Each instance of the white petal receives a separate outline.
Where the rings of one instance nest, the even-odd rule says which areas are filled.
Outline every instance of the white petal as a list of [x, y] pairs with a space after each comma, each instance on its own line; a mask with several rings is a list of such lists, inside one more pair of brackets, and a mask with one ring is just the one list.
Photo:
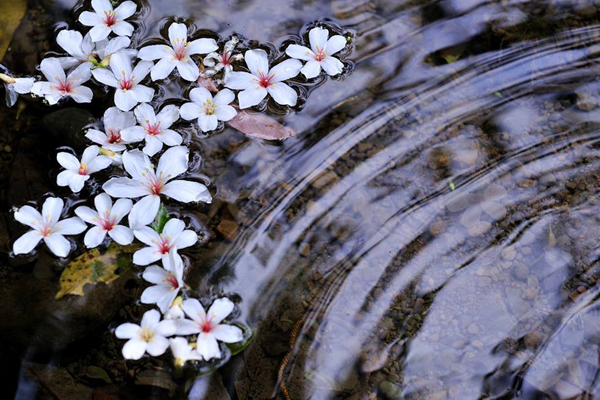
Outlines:
[[205, 185], [195, 182], [183, 180], [175, 180], [166, 184], [162, 192], [164, 194], [176, 200], [184, 203], [197, 202], [212, 203], [212, 198], [208, 189]]
[[[151, 286], [144, 290], [141, 296], [141, 302], [145, 304], [156, 304], [162, 299], [167, 296], [174, 294], [173, 299], [177, 293], [172, 290], [167, 286], [163, 284]], [[161, 312], [167, 312], [170, 302], [163, 310], [161, 307]]]
[[80, 167], [80, 163], [78, 159], [76, 157], [69, 153], [63, 152], [59, 152], [61, 153], [57, 153], [57, 160], [60, 165], [64, 168], [71, 170], [77, 171]]
[[115, 104], [120, 110], [125, 111], [129, 111], [139, 103], [135, 96], [132, 90], [125, 91], [117, 88], [114, 99]]
[[268, 92], [278, 104], [284, 105], [295, 106], [297, 102], [297, 95], [296, 91], [287, 85], [281, 82], [277, 82], [270, 86], [267, 90]]
[[169, 46], [165, 45], [152, 45], [141, 48], [138, 54], [138, 58], [145, 60], [154, 60], [158, 59], [171, 58], [174, 54], [173, 50]]
[[120, 198], [135, 198], [147, 195], [149, 193], [147, 188], [139, 181], [128, 178], [112, 178], [102, 186], [103, 190], [113, 197]]
[[234, 303], [227, 298], [220, 298], [215, 300], [209, 309], [207, 313], [209, 318], [212, 318], [213, 324], [218, 324], [222, 321], [233, 311], [234, 307]]
[[146, 144], [143, 150], [144, 153], [151, 157], [158, 153], [162, 149], [163, 145], [162, 141], [160, 141], [157, 137], [149, 135], [147, 135], [145, 139]]
[[147, 281], [155, 285], [164, 284], [164, 281], [171, 275], [163, 268], [159, 267], [155, 265], [153, 265], [146, 268], [143, 273], [142, 277]]
[[164, 152], [159, 161], [157, 169], [157, 175], [162, 175], [164, 179], [169, 180], [188, 170], [188, 148], [184, 146], [176, 146], [170, 148]]
[[162, 260], [164, 270], [169, 271], [179, 280], [181, 280], [183, 276], [183, 261], [181, 257], [174, 248], [169, 251], [168, 257], [163, 257]]
[[201, 332], [197, 339], [197, 350], [202, 356], [205, 360], [209, 360], [213, 358], [220, 358], [220, 352], [218, 343], [216, 339], [212, 334], [208, 334]]
[[123, 21], [118, 21], [118, 22], [111, 26], [111, 29], [116, 35], [121, 36], [131, 36], [133, 33], [134, 29], [133, 25], [127, 22]]
[[81, 161], [86, 164], [88, 164], [98, 156], [99, 152], [99, 147], [94, 145], [90, 146], [88, 146], [84, 151], [82, 155]]
[[319, 74], [321, 70], [321, 66], [320, 62], [313, 60], [307, 62], [301, 70], [302, 74], [307, 78], [305, 79], [311, 79], [319, 75]]
[[98, 212], [86, 206], [81, 206], [76, 209], [75, 210], [75, 214], [80, 218], [86, 222], [90, 223], [91, 224], [96, 224], [98, 217]]
[[177, 64], [170, 58], [162, 58], [156, 65], [152, 67], [151, 72], [151, 78], [153, 82], [159, 80], [164, 79], [169, 76]]
[[318, 53], [320, 50], [324, 50], [326, 47], [329, 34], [328, 30], [320, 27], [315, 27], [309, 31], [309, 39], [311, 47], [314, 53]]
[[134, 205], [129, 215], [129, 224], [132, 229], [138, 229], [151, 223], [154, 219], [160, 206], [160, 200], [159, 196], [153, 195], [145, 196]]
[[[119, 36], [107, 42], [106, 47], [102, 50], [98, 47], [99, 43], [96, 46], [96, 50], [99, 54], [102, 59], [120, 51], [127, 48], [131, 44], [131, 40], [127, 37], [123, 37]], [[84, 40], [85, 42], [85, 37]]]
[[86, 62], [80, 65], [67, 76], [67, 80], [74, 86], [79, 86], [84, 83], [88, 81], [91, 77], [91, 69], [94, 65], [90, 62]]
[[158, 137], [163, 143], [169, 146], [176, 146], [180, 145], [183, 141], [183, 139], [180, 134], [172, 130], [168, 129], [158, 136]]
[[140, 329], [141, 329], [140, 326], [132, 323], [125, 323], [118, 326], [115, 331], [115, 336], [120, 339], [130, 339], [136, 337]]
[[244, 56], [247, 65], [250, 71], [253, 75], [258, 76], [261, 74], [267, 74], [269, 70], [269, 65], [267, 53], [263, 50], [258, 49], [254, 50], [247, 50]]
[[208, 132], [214, 130], [218, 127], [218, 120], [216, 116], [217, 115], [200, 115], [198, 119], [198, 124], [202, 132]]
[[44, 241], [53, 254], [59, 257], [66, 257], [70, 251], [71, 247], [70, 242], [60, 234], [52, 234], [44, 238]]
[[182, 307], [187, 316], [193, 320], [200, 322], [204, 320], [206, 313], [201, 303], [197, 299], [191, 298], [183, 301]]
[[148, 74], [154, 65], [154, 63], [150, 61], [139, 61], [136, 65], [133, 71], [133, 75], [134, 75], [137, 83], [141, 82]]
[[173, 244], [177, 249], [181, 249], [189, 247], [197, 243], [198, 239], [197, 235], [194, 231], [190, 230], [185, 230], [174, 239]]
[[147, 343], [143, 341], [136, 339], [131, 339], [123, 346], [122, 353], [125, 359], [138, 360], [145, 354]]
[[202, 54], [206, 54], [217, 50], [218, 46], [215, 40], [210, 38], [201, 38], [196, 40], [195, 40], [188, 44], [187, 51], [187, 55]]
[[56, 37], [56, 41], [58, 45], [62, 47], [67, 53], [76, 58], [80, 60], [85, 60], [88, 56], [82, 52], [81, 46], [83, 41], [83, 37], [80, 32], [73, 30], [61, 30]]
[[60, 221], [56, 223], [54, 230], [58, 233], [62, 235], [76, 235], [82, 233], [87, 227], [83, 220], [78, 217], [72, 217]]
[[154, 330], [158, 324], [160, 320], [161, 316], [159, 312], [156, 310], [150, 310], [145, 312], [142, 318], [141, 324], [140, 324], [142, 329], [147, 329]]
[[111, 32], [111, 28], [109, 28], [106, 24], [103, 24], [99, 25], [95, 25], [89, 32], [90, 36], [94, 42], [97, 42], [103, 40], [107, 38]]
[[144, 140], [146, 136], [146, 132], [144, 128], [140, 126], [135, 126], [133, 127], [127, 128], [121, 131], [121, 136], [125, 141], [135, 143], [133, 142], [138, 142]]
[[185, 224], [181, 219], [171, 218], [165, 225], [163, 229], [162, 236], [165, 237], [169, 237], [173, 239], [183, 232], [185, 228]]
[[199, 116], [204, 115], [203, 110], [198, 104], [191, 102], [182, 105], [180, 109], [180, 113], [182, 118], [188, 121], [190, 121], [198, 118]]
[[235, 99], [235, 95], [231, 90], [227, 89], [223, 89], [216, 94], [214, 98], [214, 102], [218, 105], [227, 105], [231, 103]]
[[174, 321], [170, 320], [164, 320], [159, 322], [155, 328], [155, 333], [159, 335], [167, 337], [170, 336], [174, 335], [176, 332], [176, 325]]
[[95, 197], [94, 202], [96, 209], [101, 216], [105, 216], [106, 214], [110, 213], [112, 206], [112, 201], [109, 195], [105, 193], [101, 193]]
[[342, 72], [344, 65], [341, 61], [334, 57], [326, 57], [321, 63], [322, 68], [325, 70], [328, 75], [333, 76], [337, 75]]
[[185, 24], [181, 23], [173, 23], [169, 26], [168, 33], [169, 38], [171, 45], [175, 48], [179, 43], [183, 42], [183, 43], [187, 42], [187, 28]]
[[179, 107], [172, 105], [168, 105], [161, 109], [157, 116], [157, 119], [160, 123], [161, 129], [166, 129], [170, 128], [173, 123], [179, 119]]
[[98, 226], [93, 226], [95, 227], [90, 228], [84, 237], [84, 243], [87, 248], [94, 248], [101, 244], [104, 240], [106, 236], [107, 231]]
[[15, 83], [13, 84], [13, 88], [17, 93], [22, 94], [26, 94], [31, 92], [31, 88], [35, 81], [33, 78], [13, 78], [15, 79]]
[[191, 58], [187, 58], [185, 61], [181, 60], [176, 63], [177, 69], [179, 73], [182, 78], [188, 81], [193, 82], [197, 80], [199, 76], [199, 69], [198, 67]]
[[106, 137], [105, 133], [95, 129], [90, 129], [86, 132], [85, 136], [93, 142], [102, 145], [106, 143]]
[[263, 87], [258, 86], [256, 87], [247, 89], [242, 91], [238, 93], [238, 99], [239, 105], [242, 109], [251, 107], [256, 105], [260, 103], [267, 95], [267, 90]]
[[59, 198], [55, 198], [49, 197], [51, 198], [46, 199], [42, 207], [42, 214], [45, 218], [55, 224], [59, 219], [63, 209], [64, 205], [64, 201]]
[[153, 107], [148, 104], [141, 104], [135, 108], [134, 113], [138, 122], [140, 125], [153, 124], [157, 122], [155, 113]]
[[101, 15], [106, 11], [113, 11], [113, 8], [111, 3], [110, 0], [92, 0], [91, 3], [93, 8], [95, 12]]
[[57, 182], [58, 186], [64, 187], [68, 185], [72, 177], [78, 173], [71, 170], [64, 170], [57, 175]]
[[157, 243], [161, 241], [160, 235], [153, 229], [147, 226], [144, 226], [139, 229], [135, 230], [134, 234], [137, 239], [148, 246], [155, 247]]
[[85, 175], [73, 174], [69, 180], [68, 185], [73, 192], [77, 193], [81, 191], [85, 183], [89, 178], [89, 175]]
[[280, 63], [275, 66], [270, 70], [269, 75], [273, 75], [273, 81], [275, 83], [290, 79], [298, 75], [302, 67], [302, 63], [298, 60], [294, 59], [289, 59]]
[[105, 169], [109, 166], [111, 165], [112, 161], [109, 157], [105, 156], [98, 156], [91, 161], [89, 162], [87, 170], [88, 170], [88, 174], [92, 174], [101, 170]]
[[345, 37], [340, 35], [335, 35], [328, 40], [325, 49], [325, 53], [330, 56], [338, 52], [344, 48], [346, 47], [347, 41]]
[[37, 245], [42, 238], [42, 235], [36, 231], [29, 231], [17, 239], [13, 245], [13, 251], [15, 255], [26, 254], [32, 251]]
[[14, 218], [21, 223], [36, 229], [41, 221], [42, 216], [37, 210], [30, 206], [26, 205], [18, 209], [14, 214]]
[[156, 248], [152, 247], [145, 247], [135, 252], [133, 256], [133, 264], [144, 266], [149, 265], [161, 259], [162, 255]]
[[195, 103], [200, 106], [204, 105], [205, 102], [209, 100], [211, 101], [213, 100], [213, 96], [212, 95], [206, 88], [202, 87], [198, 87], [191, 90], [189, 96], [190, 94], [190, 99]]
[[130, 228], [120, 225], [116, 225], [108, 232], [109, 236], [117, 243], [121, 245], [127, 245], [132, 243], [134, 237], [133, 232]]
[[80, 14], [79, 19], [79, 20], [83, 25], [88, 26], [94, 26], [103, 24], [103, 22], [102, 17], [98, 14], [93, 12], [85, 11]]
[[243, 338], [243, 333], [241, 329], [237, 327], [228, 325], [219, 325], [214, 328], [211, 332], [217, 340], [227, 343], [235, 343], [241, 341]]
[[195, 334], [200, 332], [199, 326], [194, 322], [190, 320], [184, 319], [177, 319], [175, 321], [177, 329], [177, 334], [182, 335], [186, 335]]
[[142, 182], [146, 180], [145, 174], [146, 175], [154, 170], [153, 169], [149, 158], [144, 154], [138, 150], [134, 150], [123, 153], [123, 159], [125, 170], [135, 179]]
[[133, 203], [131, 200], [124, 198], [116, 201], [110, 212], [115, 219], [118, 224], [123, 217], [127, 215], [131, 210]]
[[[120, 78], [124, 76], [127, 78], [131, 77], [132, 73], [131, 61], [129, 57], [121, 53], [117, 53], [112, 55], [109, 62], [111, 70], [115, 76]], [[136, 77], [137, 80], [137, 74]]]
[[69, 95], [74, 101], [81, 104], [84, 103], [90, 103], [93, 97], [93, 93], [91, 89], [85, 86], [79, 86], [77, 87], [72, 89]]
[[99, 82], [114, 88], [118, 87], [118, 83], [116, 78], [114, 74], [106, 69], [101, 68], [97, 68], [92, 71], [92, 74], [95, 79]]
[[244, 89], [254, 88], [258, 86], [258, 79], [253, 75], [247, 72], [241, 72], [233, 71], [228, 74], [225, 78], [225, 86], [231, 89], [238, 90], [246, 90]]
[[306, 47], [294, 44], [291, 45], [286, 48], [286, 54], [291, 57], [294, 58], [307, 61], [315, 59], [315, 55], [312, 50]]
[[220, 105], [216, 108], [214, 116], [215, 115], [220, 121], [228, 121], [235, 117], [237, 114], [237, 112], [234, 107], [227, 105]]
[[119, 20], [123, 20], [128, 18], [132, 16], [136, 11], [137, 6], [134, 2], [130, 1], [124, 1], [114, 10]]
[[150, 102], [152, 99], [154, 95], [154, 89], [148, 87], [143, 85], [138, 84], [133, 87], [130, 91], [138, 102], [143, 103]]

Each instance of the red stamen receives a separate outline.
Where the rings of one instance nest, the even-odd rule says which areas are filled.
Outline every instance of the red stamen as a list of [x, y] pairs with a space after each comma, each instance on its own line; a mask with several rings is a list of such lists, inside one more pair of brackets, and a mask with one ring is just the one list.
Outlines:
[[166, 278], [166, 281], [171, 285], [173, 289], [177, 289], [179, 288], [179, 284], [177, 280], [174, 276], [170, 274], [168, 278]]
[[149, 135], [154, 136], [162, 133], [162, 131], [160, 128], [160, 122], [154, 123], [156, 124], [150, 124], [147, 120], [146, 123], [146, 127], [145, 129]]
[[104, 11], [105, 16], [104, 16], [103, 20], [105, 24], [109, 27], [116, 24], [117, 22], [117, 16], [116, 12], [112, 11]]
[[324, 49], [319, 49], [317, 46], [317, 51], [315, 54], [315, 60], [317, 61], [321, 61], [327, 57], [326, 53], [325, 53]]
[[162, 254], [168, 254], [170, 250], [171, 247], [170, 242], [168, 239], [169, 238], [164, 238], [163, 237], [162, 242], [158, 243], [159, 252]]
[[204, 319], [200, 324], [199, 323], [200, 327], [201, 332], [207, 333], [211, 332], [214, 328], [213, 324], [212, 323], [212, 319]]
[[57, 89], [64, 94], [70, 93], [72, 90], [71, 84], [68, 80], [64, 81], [64, 82], [59, 79], [57, 79], [58, 82]]
[[121, 90], [130, 90], [135, 84], [134, 77], [132, 76], [128, 79], [126, 76], [124, 71], [122, 71], [122, 79], [118, 80], [119, 85]]
[[272, 79], [273, 81], [275, 75], [274, 74], [270, 74], [267, 76], [262, 73], [259, 73], [260, 78], [259, 83], [260, 86], [266, 88], [270, 87], [273, 84]]
[[80, 167], [78, 171], [79, 175], [88, 175], [87, 167], [86, 163], [82, 162], [81, 161]]
[[107, 139], [107, 142], [110, 144], [116, 144], [120, 143], [122, 139], [120, 133], [120, 131], [115, 132], [114, 130], [110, 129], [109, 131], [109, 135]]
[[105, 216], [102, 218], [100, 218], [100, 224], [101, 228], [107, 231], [109, 231], [113, 229], [116, 224], [116, 217], [111, 216], [110, 212], [106, 212]]

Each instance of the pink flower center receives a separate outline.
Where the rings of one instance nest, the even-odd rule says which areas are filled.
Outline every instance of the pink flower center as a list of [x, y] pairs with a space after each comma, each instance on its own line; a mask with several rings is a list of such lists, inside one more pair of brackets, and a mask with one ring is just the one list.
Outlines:
[[187, 57], [187, 45], [186, 40], [176, 39], [174, 44], [173, 47], [175, 54], [175, 58], [180, 61]]
[[111, 129], [109, 131], [109, 135], [107, 138], [107, 142], [110, 144], [116, 144], [120, 143], [122, 139], [120, 133], [120, 131], [115, 131]]
[[315, 55], [315, 60], [320, 62], [321, 61], [327, 57], [327, 55], [324, 50], [325, 49], [320, 49], [318, 46]]
[[272, 74], [266, 75], [261, 72], [259, 72], [259, 85], [264, 88], [267, 88], [274, 84], [273, 83], [272, 81], [276, 75]]
[[147, 177], [144, 184], [149, 190], [151, 194], [155, 195], [159, 195], [162, 191], [165, 185], [165, 181], [161, 175], [157, 177], [154, 173], [148, 171]]
[[179, 288], [179, 284], [176, 278], [171, 274], [169, 274], [169, 277], [165, 279], [168, 284], [173, 288], [171, 289], [177, 289]]
[[203, 319], [199, 324], [199, 325], [201, 332], [208, 333], [212, 331], [215, 327], [213, 324], [212, 319], [213, 318], [207, 318]]
[[160, 122], [155, 122], [157, 123], [152, 124], [147, 121], [146, 120], [146, 125], [145, 129], [148, 134], [149, 135], [153, 136], [158, 135], [162, 133], [162, 131], [160, 127]]
[[116, 224], [116, 216], [112, 216], [107, 210], [104, 217], [100, 217], [99, 220], [99, 225], [103, 230], [110, 231], [113, 229]]
[[159, 252], [164, 255], [164, 254], [168, 254], [171, 248], [171, 245], [169, 237], [162, 238], [161, 236], [161, 242], [156, 243]]
[[44, 219], [44, 221], [42, 225], [40, 230], [40, 234], [44, 237], [47, 237], [51, 235], [52, 233], [52, 228], [50, 223]]
[[135, 84], [135, 78], [136, 77], [132, 76], [128, 78], [126, 76], [125, 71], [122, 71], [122, 78], [118, 80], [118, 83], [121, 90], [128, 90], [132, 89]]
[[78, 172], [79, 175], [88, 175], [87, 166], [88, 165], [84, 162], [81, 162]]
[[232, 55], [229, 51], [225, 50], [221, 55], [221, 63], [226, 67], [231, 65]]
[[105, 17], [104, 15], [103, 22], [107, 25], [105, 26], [110, 27], [116, 24], [117, 22], [117, 15], [115, 11], [104, 11]]
[[66, 80], [67, 81], [63, 81], [57, 78], [58, 85], [56, 85], [56, 89], [62, 93], [65, 94], [71, 93], [73, 88], [72, 89], [70, 81]]

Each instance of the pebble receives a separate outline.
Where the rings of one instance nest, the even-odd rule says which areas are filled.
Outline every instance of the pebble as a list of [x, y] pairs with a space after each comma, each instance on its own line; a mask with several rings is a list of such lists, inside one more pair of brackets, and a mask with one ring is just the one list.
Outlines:
[[491, 278], [487, 277], [480, 277], [478, 280], [478, 286], [481, 287], [485, 287], [489, 286], [492, 282]]
[[389, 381], [382, 381], [379, 385], [379, 392], [383, 397], [384, 399], [391, 400], [399, 400], [401, 394], [400, 387], [396, 385]]
[[513, 246], [512, 246], [505, 248], [502, 252], [502, 258], [508, 261], [511, 261], [515, 259], [516, 255], [516, 251]]
[[527, 266], [526, 266], [522, 264], [518, 266], [513, 270], [513, 276], [518, 279], [524, 281], [528, 278], [529, 274], [529, 270]]
[[479, 333], [479, 327], [473, 324], [470, 324], [468, 328], [468, 332], [471, 334], [475, 334]]

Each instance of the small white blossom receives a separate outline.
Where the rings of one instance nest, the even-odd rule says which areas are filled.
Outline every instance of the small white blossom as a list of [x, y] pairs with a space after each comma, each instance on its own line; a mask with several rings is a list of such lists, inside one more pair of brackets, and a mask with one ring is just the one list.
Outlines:
[[176, 320], [185, 318], [185, 314], [182, 307], [183, 298], [179, 295], [172, 303], [170, 307], [163, 317], [166, 319], [174, 319]]
[[203, 60], [204, 65], [210, 69], [206, 71], [206, 76], [211, 76], [223, 70], [225, 76], [233, 70], [232, 62], [244, 57], [240, 54], [234, 55], [233, 52], [239, 40], [239, 39], [235, 36], [225, 43], [222, 53], [213, 52], [209, 53]]
[[198, 351], [191, 346], [185, 338], [181, 337], [177, 337], [170, 340], [170, 345], [171, 351], [174, 357], [176, 366], [181, 367], [189, 360], [202, 360], [202, 357]]
[[111, 158], [113, 164], [121, 164], [122, 162], [120, 153], [126, 149], [126, 144], [131, 143], [123, 139], [122, 131], [127, 128], [135, 126], [136, 122], [133, 112], [122, 112], [116, 107], [111, 107], [105, 111], [103, 118], [104, 132], [96, 129], [89, 129], [84, 136], [101, 146], [100, 153], [105, 156]]
[[88, 248], [92, 248], [96, 247], [103, 242], [107, 234], [117, 243], [121, 245], [127, 245], [132, 243], [134, 235], [131, 229], [122, 225], [118, 225], [121, 220], [130, 212], [133, 204], [131, 200], [127, 199], [118, 199], [113, 206], [110, 196], [104, 192], [95, 197], [94, 201], [96, 210], [86, 206], [80, 206], [74, 211], [82, 220], [94, 226], [88, 230], [84, 238], [84, 243]]
[[91, 89], [81, 85], [90, 79], [92, 63], [87, 62], [80, 65], [66, 76], [66, 74], [57, 58], [45, 58], [40, 65], [40, 69], [47, 81], [36, 82], [32, 85], [31, 92], [38, 96], [44, 96], [50, 105], [55, 105], [62, 97], [71, 97], [76, 103], [90, 103], [93, 97], [93, 93]]
[[207, 203], [212, 201], [211, 195], [205, 185], [195, 182], [184, 180], [172, 180], [176, 177], [187, 171], [188, 165], [189, 150], [183, 146], [177, 146], [169, 149], [163, 153], [159, 160], [156, 172], [147, 155], [137, 150], [130, 151], [123, 153], [123, 164], [125, 169], [133, 178], [124, 177], [111, 179], [103, 185], [103, 190], [113, 197], [122, 198], [135, 198], [142, 197], [133, 207], [129, 217], [129, 224], [132, 229], [138, 229], [151, 223], [158, 212], [160, 205], [160, 195], [165, 195], [175, 200], [186, 203], [201, 201]]
[[144, 103], [136, 107], [134, 111], [136, 117], [139, 125], [130, 127], [122, 131], [123, 138], [129, 142], [138, 142], [144, 140], [146, 144], [142, 151], [151, 157], [163, 149], [163, 144], [169, 146], [176, 146], [181, 144], [183, 140], [182, 136], [173, 130], [169, 129], [174, 122], [179, 119], [179, 108], [173, 105], [167, 105], [157, 115], [154, 110], [150, 105]]
[[166, 78], [176, 68], [182, 78], [188, 81], [194, 81], [198, 79], [199, 75], [199, 69], [190, 56], [197, 54], [206, 54], [218, 49], [215, 39], [205, 38], [201, 38], [188, 43], [187, 38], [187, 28], [185, 24], [177, 23], [172, 23], [169, 27], [168, 33], [171, 46], [165, 45], [153, 45], [142, 48], [138, 53], [138, 57], [144, 60], [161, 60], [152, 68], [151, 77], [153, 81]]
[[176, 326], [174, 320], [166, 320], [160, 321], [160, 313], [156, 310], [149, 310], [142, 317], [141, 325], [130, 323], [124, 323], [116, 328], [115, 335], [121, 339], [129, 339], [122, 349], [123, 356], [127, 359], [137, 360], [141, 358], [146, 352], [152, 356], [159, 356], [163, 354], [169, 346], [169, 342], [167, 337], [172, 336], [176, 333]]
[[282, 81], [284, 81], [297, 76], [303, 64], [298, 60], [292, 59], [284, 61], [270, 69], [267, 54], [264, 50], [247, 50], [244, 56], [245, 61], [251, 73], [234, 71], [227, 74], [225, 81], [225, 86], [231, 89], [238, 90], [243, 90], [238, 95], [239, 106], [243, 109], [257, 105], [269, 94], [278, 104], [293, 106], [297, 104], [297, 95], [296, 91]]
[[33, 250], [42, 238], [52, 253], [59, 257], [66, 257], [70, 251], [72, 245], [63, 235], [75, 235], [81, 233], [86, 229], [86, 225], [80, 218], [76, 217], [69, 218], [59, 221], [64, 204], [63, 200], [59, 198], [47, 198], [42, 207], [42, 214], [30, 206], [24, 206], [18, 209], [14, 215], [15, 219], [21, 223], [34, 229], [26, 233], [16, 240], [13, 246], [13, 251], [15, 255], [26, 254]]
[[162, 257], [163, 268], [153, 265], [146, 268], [142, 276], [147, 281], [155, 285], [146, 288], [142, 294], [141, 299], [142, 303], [147, 304], [156, 304], [163, 314], [167, 312], [179, 293], [183, 285], [183, 272], [184, 266], [181, 258], [175, 248], [167, 254], [169, 255]]
[[106, 85], [116, 88], [114, 100], [116, 106], [123, 111], [129, 111], [139, 103], [146, 103], [151, 101], [154, 94], [154, 89], [139, 84], [148, 74], [154, 63], [147, 61], [140, 61], [132, 70], [132, 62], [130, 57], [122, 53], [116, 53], [111, 56], [109, 62], [110, 70], [99, 68], [92, 71], [93, 75], [96, 80]]
[[183, 309], [186, 315], [193, 320], [186, 319], [177, 321], [177, 334], [183, 335], [198, 334], [197, 343], [197, 351], [206, 360], [222, 357], [217, 340], [226, 343], [235, 343], [243, 340], [243, 333], [241, 329], [237, 327], [220, 323], [232, 312], [234, 305], [228, 298], [221, 298], [214, 301], [207, 314], [198, 299], [188, 299], [183, 302]]
[[89, 33], [93, 41], [97, 42], [107, 38], [111, 32], [119, 36], [131, 36], [134, 29], [132, 25], [124, 20], [130, 17], [135, 13], [137, 7], [135, 3], [131, 1], [124, 1], [114, 10], [110, 0], [92, 0], [91, 2], [94, 12], [85, 11], [79, 16], [79, 20], [83, 25], [92, 27]]
[[229, 105], [235, 98], [233, 92], [228, 89], [224, 89], [218, 92], [213, 99], [212, 94], [206, 88], [200, 87], [191, 90], [190, 95], [191, 102], [183, 104], [180, 111], [182, 118], [189, 121], [196, 119], [199, 127], [204, 132], [215, 130], [218, 126], [218, 121], [229, 121], [237, 114], [236, 109]]
[[35, 81], [34, 78], [17, 78], [11, 77], [5, 74], [0, 73], [0, 81], [2, 81], [5, 87], [6, 94], [5, 99], [8, 107], [12, 107], [16, 102], [19, 94], [26, 94], [31, 92], [31, 89]]
[[61, 30], [56, 37], [57, 42], [71, 57], [62, 57], [58, 59], [63, 69], [67, 70], [85, 62], [91, 62], [97, 67], [107, 67], [111, 55], [121, 51], [125, 51], [131, 56], [135, 56], [137, 52], [131, 49], [127, 49], [131, 42], [129, 38], [125, 37], [117, 37], [111, 40], [105, 39], [97, 42], [93, 42], [89, 33], [82, 37], [80, 32], [73, 30]]
[[99, 155], [99, 147], [94, 145], [86, 148], [82, 155], [81, 161], [71, 154], [66, 152], [61, 152], [57, 154], [57, 160], [61, 166], [66, 169], [57, 175], [57, 184], [62, 187], [69, 186], [74, 193], [81, 191], [85, 182], [89, 179], [90, 175], [106, 168], [111, 164], [111, 159], [105, 156]]
[[329, 35], [329, 30], [319, 27], [317, 27], [310, 30], [309, 34], [310, 48], [294, 44], [290, 45], [286, 50], [286, 54], [290, 57], [306, 61], [308, 62], [302, 67], [301, 71], [306, 78], [310, 79], [318, 76], [322, 67], [328, 75], [334, 76], [340, 74], [344, 67], [343, 63], [332, 55], [340, 51], [346, 46], [347, 42], [346, 37], [339, 35], [335, 35], [328, 39]]
[[136, 238], [143, 243], [149, 246], [141, 249], [135, 252], [133, 258], [134, 265], [148, 265], [153, 262], [160, 260], [162, 257], [163, 263], [168, 260], [170, 252], [175, 252], [179, 249], [186, 248], [193, 245], [197, 242], [198, 238], [197, 234], [191, 230], [185, 230], [185, 224], [182, 220], [176, 219], [169, 219], [165, 225], [161, 234], [158, 233], [152, 228], [145, 226], [135, 230], [134, 233]]

